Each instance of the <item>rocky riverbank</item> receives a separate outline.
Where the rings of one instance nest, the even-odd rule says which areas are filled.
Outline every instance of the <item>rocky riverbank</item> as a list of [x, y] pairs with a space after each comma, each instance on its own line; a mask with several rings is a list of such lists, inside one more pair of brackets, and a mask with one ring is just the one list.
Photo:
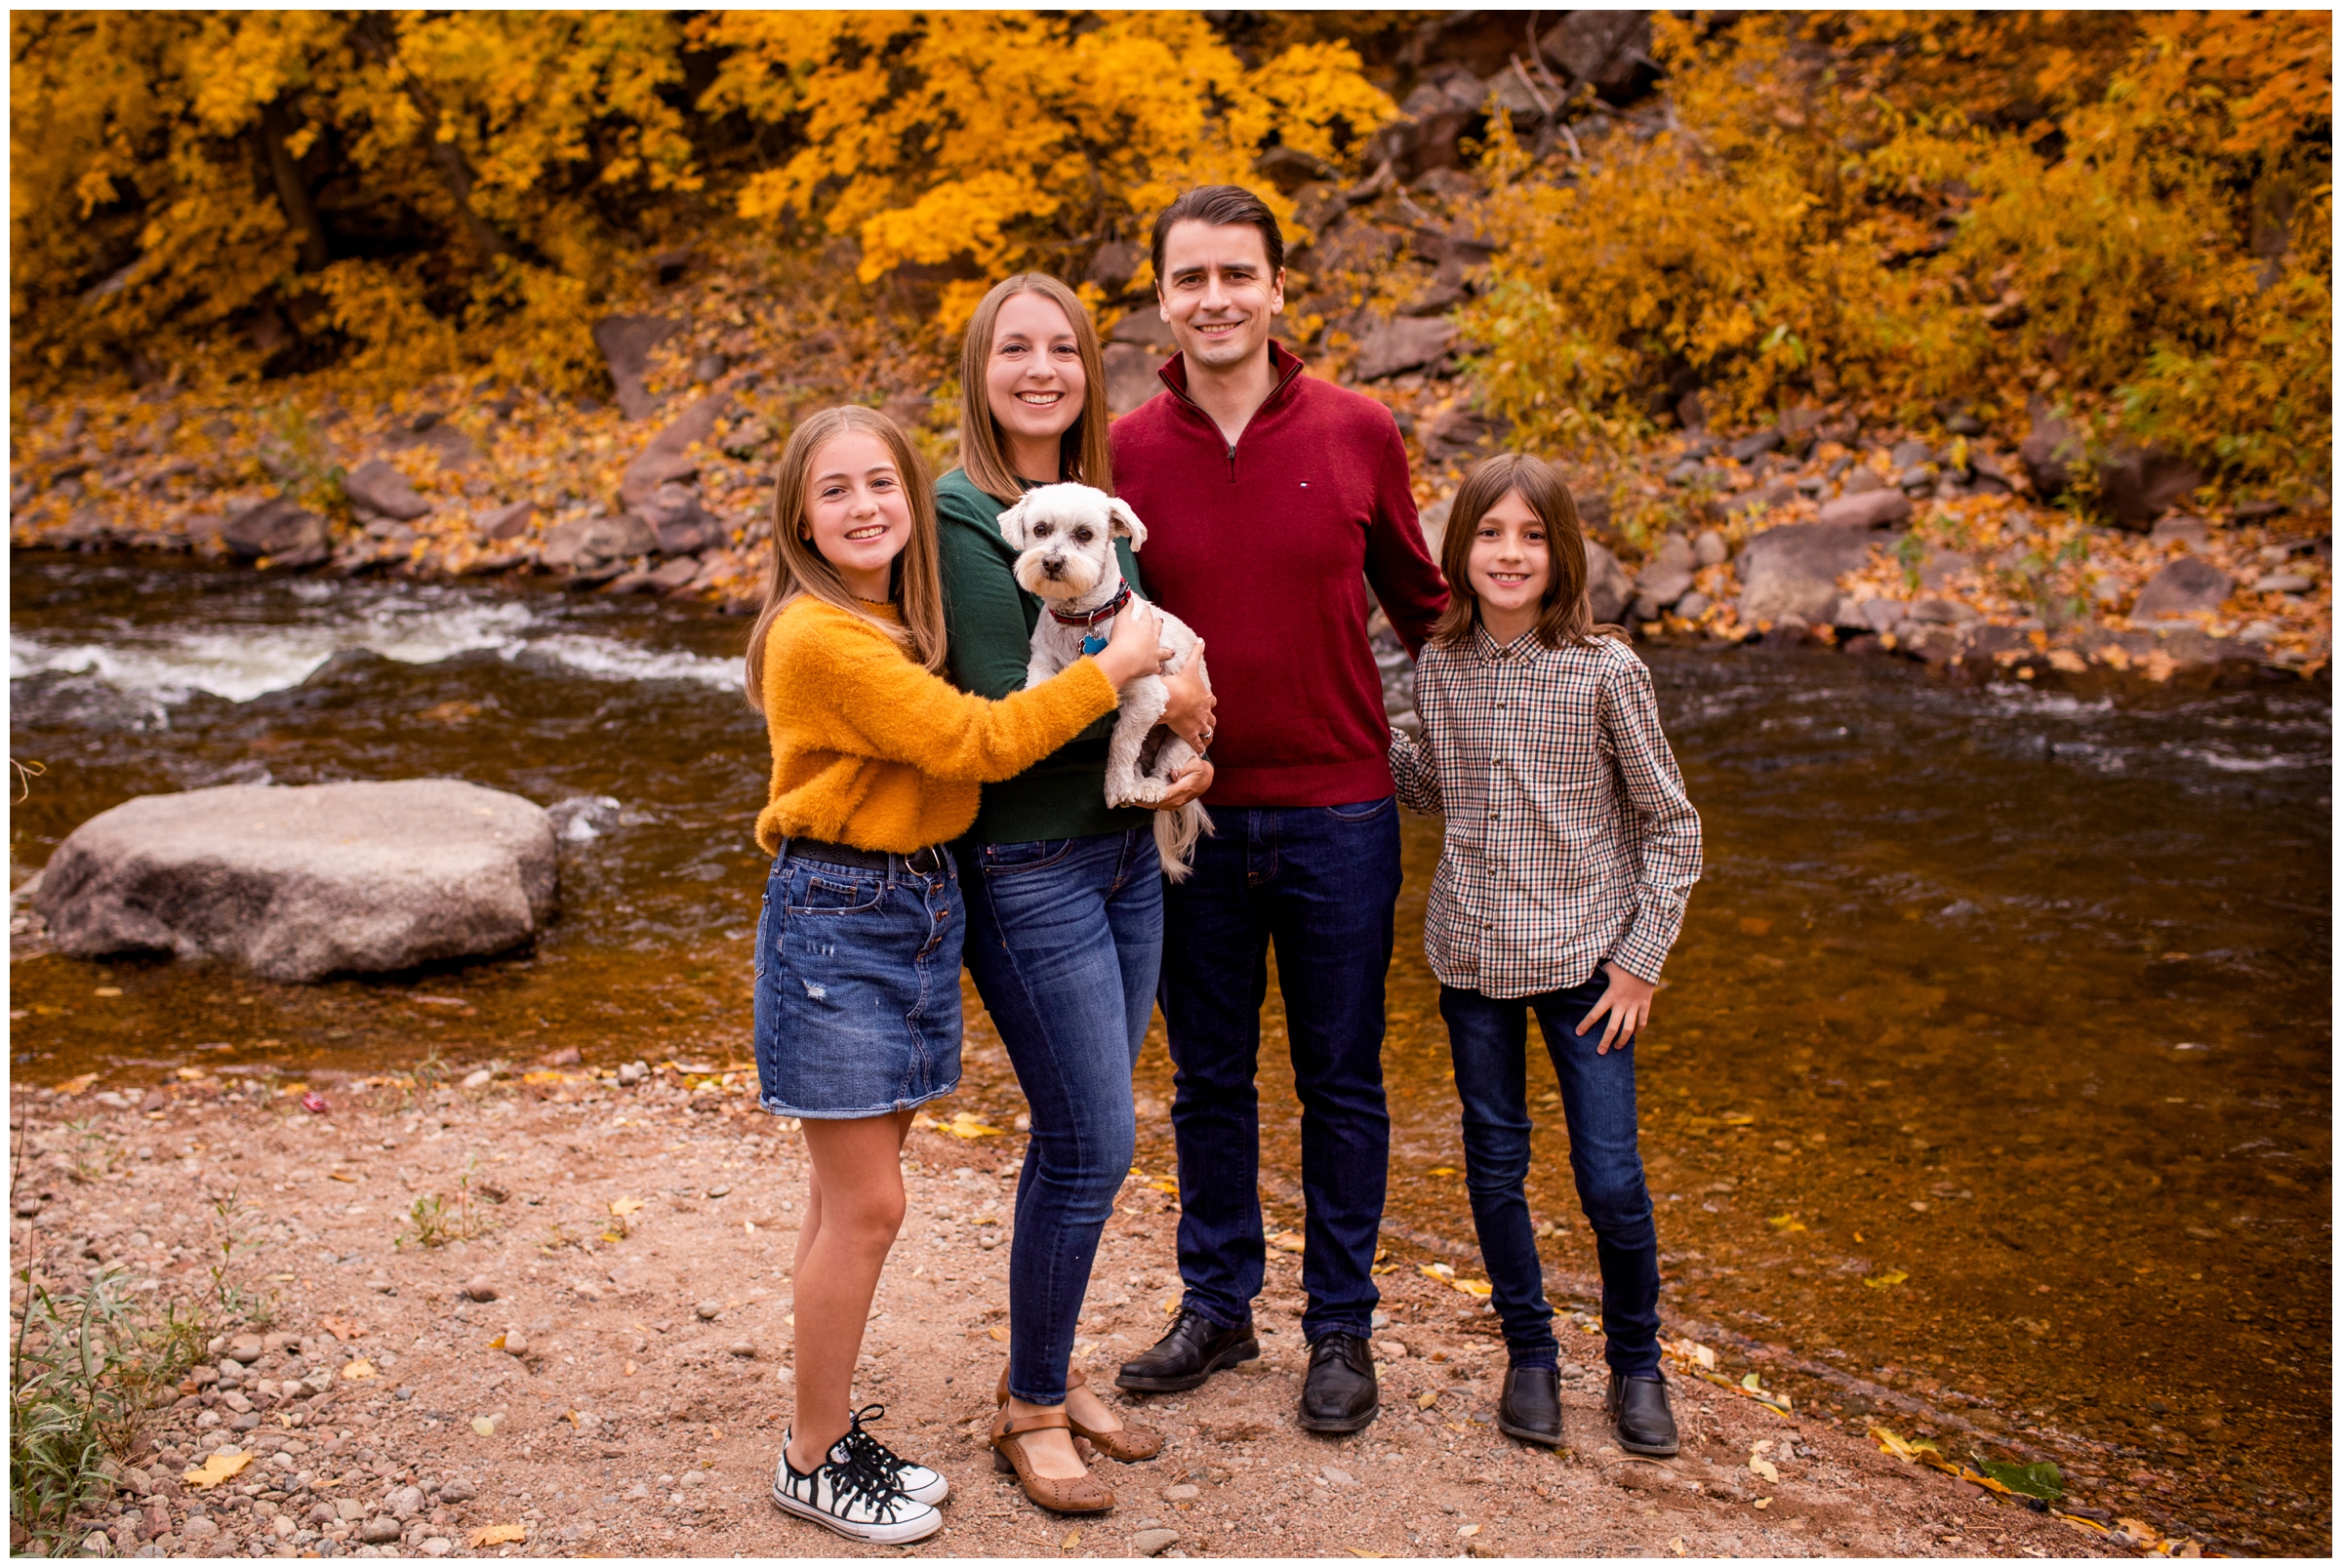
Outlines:
[[[68, 1538], [94, 1553], [133, 1555], [856, 1555], [856, 1548], [775, 1512], [763, 1493], [788, 1402], [792, 1246], [805, 1168], [792, 1127], [750, 1111], [738, 1064], [472, 1072], [459, 1084], [403, 1076], [274, 1084], [186, 1068], [160, 1082], [84, 1080], [17, 1095], [12, 1122], [16, 1259], [50, 1290], [75, 1290], [104, 1267], [160, 1301], [203, 1300], [222, 1247], [256, 1307], [213, 1325], [205, 1355], [113, 1470], [115, 1493], [75, 1520]], [[1261, 1307], [1264, 1359], [1191, 1395], [1124, 1404], [1171, 1439], [1154, 1463], [1104, 1468], [1120, 1506], [1104, 1519], [1063, 1520], [1037, 1511], [992, 1467], [980, 1437], [1004, 1347], [1006, 1241], [1019, 1138], [957, 1112], [925, 1119], [906, 1154], [911, 1212], [879, 1291], [857, 1396], [888, 1405], [887, 1437], [950, 1477], [949, 1528], [912, 1554], [1273, 1556], [2194, 1554], [2194, 1547], [2078, 1504], [2045, 1513], [1754, 1397], [1687, 1342], [1677, 1347], [1676, 1400], [1686, 1450], [1673, 1463], [1629, 1459], [1606, 1442], [1599, 1422], [1598, 1336], [1570, 1332], [1564, 1360], [1567, 1449], [1555, 1455], [1501, 1438], [1489, 1424], [1503, 1356], [1483, 1297], [1393, 1240], [1382, 1276], [1382, 1417], [1349, 1439], [1306, 1437], [1291, 1423], [1303, 1366], [1296, 1260], [1280, 1249]], [[1075, 1353], [1097, 1375], [1157, 1336], [1177, 1288], [1167, 1182], [1134, 1171], [1100, 1254]]]

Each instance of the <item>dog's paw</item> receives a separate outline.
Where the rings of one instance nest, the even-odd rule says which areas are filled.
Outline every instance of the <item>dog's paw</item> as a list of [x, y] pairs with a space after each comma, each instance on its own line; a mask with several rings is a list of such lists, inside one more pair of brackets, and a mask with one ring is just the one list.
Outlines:
[[1137, 781], [1128, 804], [1150, 807], [1159, 803], [1168, 790], [1164, 781], [1151, 778], [1142, 778]]

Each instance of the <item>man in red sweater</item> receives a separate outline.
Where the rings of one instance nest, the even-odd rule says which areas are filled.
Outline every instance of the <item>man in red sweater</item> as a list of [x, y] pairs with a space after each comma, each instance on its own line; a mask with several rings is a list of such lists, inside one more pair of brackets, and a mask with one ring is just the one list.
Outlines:
[[1282, 234], [1266, 205], [1239, 186], [1205, 186], [1183, 195], [1156, 221], [1152, 251], [1160, 311], [1181, 350], [1160, 373], [1168, 389], [1111, 426], [1117, 487], [1149, 529], [1143, 564], [1150, 594], [1207, 641], [1219, 703], [1210, 806], [1217, 831], [1199, 844], [1193, 876], [1166, 891], [1161, 998], [1177, 1075], [1173, 1118], [1180, 1159], [1183, 1310], [1169, 1335], [1120, 1371], [1124, 1389], [1173, 1392], [1258, 1353], [1250, 1313], [1265, 1271], [1255, 1076], [1270, 946], [1275, 949], [1303, 1126], [1305, 1335], [1312, 1347], [1300, 1424], [1312, 1431], [1356, 1431], [1373, 1420], [1379, 1400], [1367, 1344], [1379, 1292], [1370, 1277], [1386, 1192], [1389, 1122], [1381, 1069], [1385, 975], [1392, 951], [1400, 844], [1381, 683], [1367, 637], [1368, 584], [1410, 652], [1418, 651], [1447, 595], [1421, 535], [1402, 439], [1388, 409], [1316, 378], [1270, 336], [1283, 303]]

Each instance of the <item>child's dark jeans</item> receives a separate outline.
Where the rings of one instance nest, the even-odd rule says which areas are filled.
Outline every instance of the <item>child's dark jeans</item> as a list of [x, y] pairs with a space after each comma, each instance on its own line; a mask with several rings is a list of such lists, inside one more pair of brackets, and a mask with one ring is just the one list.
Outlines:
[[1497, 1000], [1471, 989], [1442, 986], [1440, 1008], [1449, 1028], [1457, 1090], [1462, 1103], [1469, 1197], [1496, 1308], [1514, 1364], [1554, 1364], [1556, 1347], [1524, 1188], [1532, 1149], [1525, 1089], [1527, 1014], [1534, 1010], [1556, 1072], [1569, 1138], [1571, 1163], [1580, 1201], [1597, 1242], [1607, 1363], [1620, 1376], [1654, 1375], [1659, 1369], [1658, 1261], [1653, 1212], [1638, 1152], [1633, 1051], [1624, 1041], [1605, 1055], [1595, 1051], [1607, 1019], [1581, 1036], [1576, 1031], [1608, 984], [1599, 967], [1584, 985], [1529, 997]]

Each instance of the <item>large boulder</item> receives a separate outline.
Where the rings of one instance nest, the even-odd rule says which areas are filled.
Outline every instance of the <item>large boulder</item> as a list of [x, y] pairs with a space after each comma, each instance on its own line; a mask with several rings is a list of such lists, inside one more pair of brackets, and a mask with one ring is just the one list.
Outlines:
[[1743, 588], [1738, 604], [1738, 619], [1745, 623], [1779, 622], [1793, 615], [1810, 623], [1830, 617], [1837, 603], [1838, 577], [1860, 567], [1869, 556], [1870, 539], [1864, 530], [1819, 523], [1783, 525], [1757, 534], [1745, 547], [1739, 563]]
[[701, 461], [694, 449], [710, 440], [719, 420], [730, 411], [730, 394], [718, 390], [697, 401], [663, 430], [627, 465], [621, 477], [621, 499], [627, 507], [640, 507], [662, 485], [696, 480]]
[[644, 384], [651, 351], [681, 327], [681, 323], [658, 316], [613, 316], [597, 321], [591, 332], [602, 351], [616, 388], [616, 400], [626, 419], [634, 421], [648, 420], [658, 405]]
[[546, 531], [539, 558], [542, 564], [552, 570], [570, 570], [583, 575], [598, 573], [658, 549], [659, 538], [649, 523], [633, 512], [615, 515], [576, 518], [555, 525]]
[[291, 786], [229, 786], [134, 798], [82, 824], [60, 846], [41, 874], [33, 902], [60, 950], [87, 959], [141, 949], [229, 962], [269, 980], [305, 984], [341, 972], [379, 972], [508, 949], [529, 942], [552, 915], [556, 890], [555, 839], [547, 813], [517, 796], [448, 779]]
[[653, 531], [659, 552], [672, 556], [695, 554], [723, 541], [725, 531], [720, 521], [704, 509], [698, 492], [688, 486], [670, 483], [662, 486], [634, 511]]

